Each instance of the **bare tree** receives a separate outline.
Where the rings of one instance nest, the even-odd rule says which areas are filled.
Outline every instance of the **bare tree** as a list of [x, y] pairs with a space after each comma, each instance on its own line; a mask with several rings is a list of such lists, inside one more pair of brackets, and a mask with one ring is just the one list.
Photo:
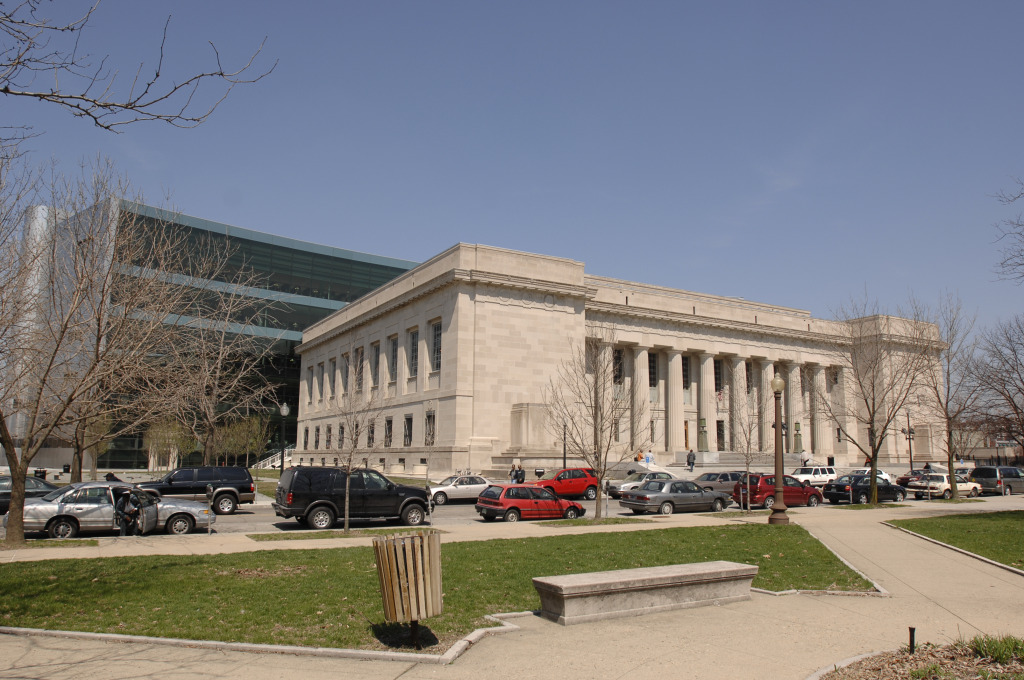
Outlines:
[[837, 312], [836, 332], [828, 349], [834, 366], [838, 367], [838, 395], [816, 390], [814, 396], [824, 415], [835, 423], [843, 437], [864, 455], [871, 472], [870, 489], [871, 503], [877, 503], [877, 474], [879, 453], [894, 430], [898, 430], [897, 419], [904, 410], [909, 400], [924, 389], [926, 376], [935, 370], [938, 355], [942, 348], [937, 327], [921, 319], [887, 315], [881, 312], [877, 303], [865, 299], [852, 302]]
[[346, 390], [340, 397], [337, 416], [338, 432], [338, 447], [346, 473], [343, 529], [345, 533], [350, 533], [350, 505], [352, 472], [359, 467], [369, 467], [369, 456], [383, 444], [385, 433], [379, 430], [379, 426], [383, 426], [382, 415], [389, 405], [389, 401], [382, 390], [370, 390], [367, 396], [360, 374], [361, 370], [357, 368], [353, 391]]
[[[180, 269], [184, 244], [172, 232], [126, 221], [119, 198], [129, 190], [107, 162], [84, 167], [80, 177], [66, 178], [53, 171], [37, 193], [49, 207], [30, 210], [14, 238], [20, 249], [8, 248], [9, 259], [0, 263], [0, 277], [14, 286], [20, 299], [6, 305], [0, 292], [0, 389], [0, 438], [13, 479], [7, 543], [23, 542], [23, 482], [34, 457], [53, 439], [78, 441], [81, 450], [100, 447], [113, 436], [134, 431], [157, 416], [166, 407], [159, 387], [170, 383], [178, 373], [165, 359], [167, 348], [174, 345], [176, 314], [194, 298], [194, 290], [156, 273]], [[106, 423], [111, 428], [101, 435], [98, 425]]]
[[[774, 409], [772, 397], [761, 394], [762, 390], [753, 388], [733, 402], [734, 406], [732, 410], [732, 445], [735, 451], [741, 454], [744, 460], [747, 489], [746, 500], [746, 510], [750, 512], [750, 499], [752, 495], [751, 468], [754, 464], [771, 462], [774, 453], [761, 450], [759, 433], [759, 415], [769, 409]], [[743, 509], [743, 496], [741, 496], [740, 505]]]
[[[981, 396], [981, 389], [976, 368], [976, 341], [973, 334], [975, 316], [967, 313], [958, 297], [947, 292], [940, 301], [935, 322], [938, 329], [940, 344], [937, 366], [922, 373], [923, 381], [938, 416], [945, 428], [943, 444], [947, 461], [947, 468], [952, 476], [956, 460], [969, 452], [977, 443], [977, 430], [972, 433], [975, 412]], [[914, 316], [921, 319], [931, 316], [916, 302], [911, 303], [917, 311]], [[957, 484], [952, 483], [952, 498], [958, 498]]]
[[266, 450], [270, 437], [270, 421], [266, 415], [258, 415], [234, 420], [223, 425], [220, 439], [224, 453], [234, 456], [235, 464], [240, 464], [244, 460], [247, 468], [251, 461], [257, 460]]
[[1013, 440], [1018, 446], [1024, 446], [1024, 316], [1017, 315], [1012, 318], [995, 326], [984, 333], [980, 342], [980, 358], [978, 366], [978, 376], [983, 392], [981, 399], [981, 411], [988, 422], [988, 430], [1000, 437]]
[[[998, 241], [1000, 245], [1000, 259], [997, 265], [997, 272], [1002, 278], [1020, 283], [1024, 280], [1024, 216], [1018, 213], [1017, 215], [1006, 219], [996, 226], [998, 233]], [[1000, 192], [997, 196], [998, 200], [1005, 205], [1011, 206], [1024, 198], [1024, 181], [1018, 177], [1015, 181], [1017, 186], [1013, 190]]]
[[146, 430], [144, 437], [145, 444], [150, 460], [151, 468], [160, 469], [170, 469], [179, 465], [183, 454], [191, 453], [195, 448], [197, 443], [193, 435], [176, 420], [171, 417], [166, 417], [150, 425]]
[[[648, 410], [646, 400], [635, 403], [625, 381], [623, 368], [614, 351], [615, 337], [611, 329], [592, 325], [585, 340], [571, 346], [569, 356], [559, 365], [544, 392], [544, 400], [548, 408], [547, 429], [556, 440], [563, 440], [569, 454], [582, 460], [593, 470], [598, 481], [595, 520], [602, 517], [602, 496], [604, 492], [604, 481], [612, 467], [626, 460], [635, 448], [642, 448], [650, 442], [645, 425]], [[628, 439], [633, 436], [632, 447]]]
[[[0, 94], [14, 98], [31, 99], [56, 105], [78, 117], [85, 118], [104, 130], [117, 131], [120, 127], [142, 121], [158, 121], [177, 127], [195, 127], [207, 119], [236, 85], [256, 82], [270, 74], [277, 62], [264, 71], [256, 71], [254, 66], [263, 44], [238, 68], [223, 66], [218, 49], [211, 43], [210, 65], [205, 71], [192, 74], [174, 74], [165, 58], [170, 20], [166, 21], [155, 59], [149, 67], [141, 63], [128, 77], [122, 77], [117, 68], [108, 64], [107, 57], [91, 55], [83, 49], [86, 29], [99, 5], [67, 11], [58, 4], [32, 0], [16, 0], [0, 6], [0, 34], [6, 38], [0, 46]], [[0, 133], [0, 142], [7, 146], [33, 134], [30, 126], [5, 127], [6, 134]], [[47, 11], [66, 14], [56, 18], [43, 15]]]

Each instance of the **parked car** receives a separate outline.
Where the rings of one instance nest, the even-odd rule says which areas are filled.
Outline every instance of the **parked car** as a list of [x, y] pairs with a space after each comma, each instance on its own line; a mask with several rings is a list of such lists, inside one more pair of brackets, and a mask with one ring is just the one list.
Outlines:
[[896, 479], [896, 483], [901, 486], [907, 487], [910, 481], [918, 479], [927, 474], [929, 474], [929, 470], [919, 469], [913, 469], [903, 475], [901, 475]]
[[482, 492], [476, 501], [476, 510], [485, 521], [492, 521], [501, 516], [506, 522], [516, 522], [522, 519], [554, 519], [561, 518], [572, 519], [584, 516], [586, 511], [579, 503], [559, 498], [548, 489], [530, 484], [516, 484], [512, 485], [491, 485]]
[[830, 466], [803, 466], [793, 470], [792, 476], [802, 483], [806, 482], [812, 486], [819, 487], [836, 478], [837, 474], [835, 468]]
[[646, 471], [644, 472], [635, 472], [628, 475], [625, 479], [607, 483], [607, 492], [611, 498], [616, 499], [621, 497], [623, 491], [638, 489], [645, 482], [649, 480], [656, 479], [666, 480], [672, 478], [671, 474], [664, 472], [654, 472]]
[[161, 497], [169, 497], [185, 500], [206, 501], [208, 486], [213, 486], [213, 508], [217, 514], [233, 514], [239, 504], [255, 502], [255, 487], [249, 470], [241, 467], [213, 466], [204, 467], [183, 467], [172, 470], [159, 480], [138, 483], [139, 487], [155, 493]]
[[[908, 491], [913, 492], [916, 499], [921, 499], [927, 496], [948, 499], [952, 497], [952, 487], [949, 474], [926, 474], [916, 480], [910, 482], [907, 487]], [[981, 493], [981, 485], [976, 482], [970, 482], [966, 479], [954, 475], [958, 496], [962, 497], [966, 496], [975, 497]]]
[[721, 473], [711, 472], [705, 473], [699, 476], [694, 482], [703, 489], [710, 491], [719, 491], [730, 495], [736, 483], [740, 480], [745, 473], [742, 471], [719, 472]]
[[[870, 467], [865, 467], [852, 470], [847, 474], [858, 476], [867, 476], [871, 474]], [[877, 468], [876, 473], [878, 477], [892, 483], [893, 481], [892, 477], [886, 472]]]
[[587, 468], [568, 468], [547, 473], [540, 478], [526, 483], [528, 484], [545, 488], [557, 496], [566, 497], [577, 497], [581, 496], [589, 500], [595, 499], [597, 494], [598, 482], [593, 469]]
[[493, 482], [479, 476], [449, 476], [436, 485], [430, 487], [430, 494], [435, 505], [443, 505], [452, 500], [475, 500], [483, 490]]
[[1007, 495], [1024, 492], [1024, 472], [1018, 468], [1007, 466], [978, 466], [970, 473], [969, 480], [981, 484], [981, 493]]
[[673, 479], [656, 479], [646, 481], [638, 489], [623, 491], [620, 506], [630, 509], [634, 514], [642, 514], [648, 512], [657, 512], [663, 515], [670, 515], [677, 511], [706, 511], [719, 512], [732, 503], [729, 495], [721, 492], [705, 490], [692, 481]]
[[[288, 468], [283, 471], [275, 493], [274, 509], [277, 516], [296, 519], [300, 524], [319, 529], [330, 529], [345, 512], [346, 484], [347, 473], [343, 468], [298, 466]], [[373, 469], [356, 469], [351, 472], [349, 508], [351, 518], [402, 520], [406, 525], [414, 526], [422, 524], [426, 518], [429, 505], [427, 489], [394, 483]]]
[[[33, 476], [30, 476], [25, 478], [25, 498], [41, 497], [60, 487], [44, 480]], [[10, 503], [12, 480], [11, 476], [0, 476], [0, 515], [8, 513]]]
[[[140, 534], [150, 533], [158, 526], [158, 507], [157, 498], [136, 486], [121, 482], [81, 482], [58, 488], [41, 497], [25, 499], [24, 528], [26, 532], [45, 531], [52, 538], [73, 538], [81, 532], [103, 531], [110, 532], [119, 530], [114, 511], [116, 499], [122, 493], [127, 492], [133, 494], [133, 503], [141, 510], [138, 525]], [[9, 515], [5, 515], [3, 523], [6, 528]]]
[[210, 529], [215, 522], [216, 513], [212, 511], [208, 503], [171, 498], [163, 498], [152, 496], [157, 500], [158, 518], [154, 531], [164, 531], [169, 534], [176, 535], [185, 535], [197, 529]]
[[956, 467], [953, 473], [966, 479], [969, 479], [970, 475], [975, 469], [974, 467]]
[[[822, 492], [825, 498], [833, 505], [843, 501], [854, 503], [865, 504], [870, 501], [870, 475], [854, 475], [841, 476], [823, 487]], [[876, 478], [877, 501], [885, 501], [902, 502], [906, 496], [906, 489], [881, 478]]]
[[[787, 507], [806, 505], [812, 507], [819, 505], [822, 499], [822, 491], [810, 485], [802, 483], [790, 475], [784, 475], [783, 482], [784, 486], [783, 493], [784, 500]], [[772, 508], [775, 502], [775, 474], [767, 474], [751, 473], [749, 484], [751, 491], [749, 507], [762, 506], [766, 509]], [[733, 486], [732, 500], [742, 507], [747, 507], [748, 482], [745, 476]]]

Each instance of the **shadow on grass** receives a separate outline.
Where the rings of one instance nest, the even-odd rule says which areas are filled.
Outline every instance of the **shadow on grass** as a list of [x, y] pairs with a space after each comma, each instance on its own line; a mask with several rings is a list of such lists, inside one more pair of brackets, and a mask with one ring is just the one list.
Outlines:
[[413, 640], [413, 625], [406, 623], [385, 623], [383, 624], [372, 624], [371, 630], [374, 637], [382, 644], [392, 649], [413, 649], [418, 650], [435, 647], [439, 644], [439, 640], [430, 628], [421, 624], [419, 625], [417, 634], [418, 642]]

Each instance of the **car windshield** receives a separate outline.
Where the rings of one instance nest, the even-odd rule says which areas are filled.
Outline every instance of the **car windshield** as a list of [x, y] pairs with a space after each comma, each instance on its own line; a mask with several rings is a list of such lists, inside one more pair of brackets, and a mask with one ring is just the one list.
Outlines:
[[452, 484], [456, 480], [456, 476], [450, 476], [437, 483], [438, 486], [447, 486]]
[[835, 480], [834, 484], [849, 484], [851, 479], [850, 475], [843, 475]]
[[43, 500], [51, 502], [56, 500], [71, 489], [78, 487], [72, 486], [65, 487], [60, 487], [48, 493], [42, 497]]
[[650, 480], [642, 485], [641, 490], [652, 491], [661, 491], [663, 487], [666, 482], [661, 480]]
[[547, 472], [542, 476], [537, 479], [541, 480], [550, 480], [555, 478], [555, 476], [562, 470], [553, 471]]
[[813, 474], [814, 469], [810, 467], [802, 467], [794, 470], [792, 474]]
[[642, 481], [645, 477], [645, 473], [632, 473], [626, 477], [623, 481], [626, 482], [637, 482]]

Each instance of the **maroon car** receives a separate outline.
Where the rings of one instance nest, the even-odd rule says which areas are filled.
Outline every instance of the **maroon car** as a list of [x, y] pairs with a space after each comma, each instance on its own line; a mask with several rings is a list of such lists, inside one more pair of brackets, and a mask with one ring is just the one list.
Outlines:
[[[737, 482], [733, 490], [732, 499], [742, 507], [762, 506], [767, 509], [773, 507], [775, 500], [775, 474], [761, 474], [751, 473], [750, 478], [751, 499], [748, 506], [747, 502], [748, 484], [746, 477]], [[803, 506], [815, 507], [823, 501], [822, 491], [808, 484], [804, 484], [795, 478], [784, 474], [783, 481], [783, 494], [786, 507]]]
[[492, 521], [499, 517], [508, 522], [516, 522], [522, 519], [573, 519], [585, 515], [585, 509], [578, 503], [559, 498], [545, 488], [523, 484], [513, 485], [490, 485], [479, 495], [475, 508], [485, 521]]

